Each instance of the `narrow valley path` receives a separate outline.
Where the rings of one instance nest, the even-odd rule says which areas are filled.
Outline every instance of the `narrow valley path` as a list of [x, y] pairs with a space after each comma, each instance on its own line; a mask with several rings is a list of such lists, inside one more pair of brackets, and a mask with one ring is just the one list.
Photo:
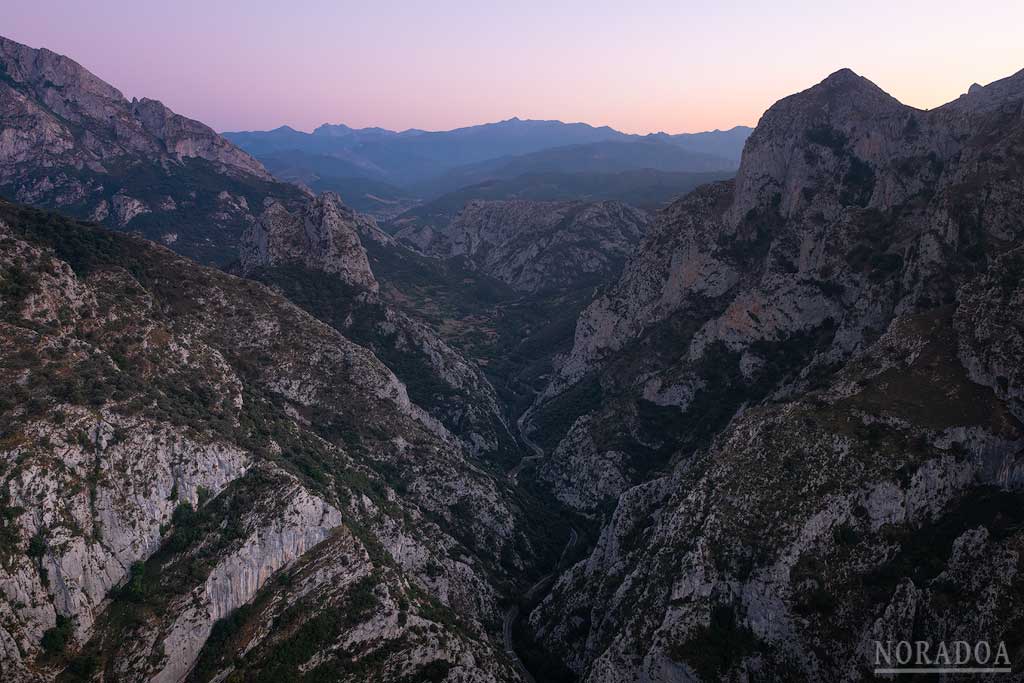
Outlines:
[[[506, 610], [503, 621], [503, 642], [505, 651], [512, 661], [523, 680], [529, 683], [536, 683], [535, 679], [525, 666], [515, 650], [513, 639], [513, 630], [519, 615], [519, 604], [514, 604]], [[526, 592], [523, 597], [525, 602], [533, 600], [547, 585], [553, 581], [564, 567], [567, 558], [578, 542], [579, 534], [575, 528], [570, 527], [570, 535], [553, 570], [539, 578]], [[526, 411], [515, 423], [521, 440], [534, 454], [522, 458], [506, 475], [514, 485], [518, 483], [518, 475], [527, 463], [542, 460], [545, 456], [544, 450], [527, 435], [523, 423], [530, 411]]]
[[521, 441], [535, 454], [527, 456], [524, 456], [507, 474], [514, 484], [517, 483], [518, 476], [525, 465], [531, 462], [539, 461], [544, 458], [545, 454], [544, 450], [527, 435], [523, 425], [524, 419], [528, 416], [529, 410], [517, 419], [516, 425]]
[[[512, 660], [524, 681], [535, 683], [535, 680], [523, 663], [514, 649], [513, 634], [513, 629], [519, 614], [519, 604], [512, 606], [506, 611], [503, 622], [503, 633], [504, 649]], [[554, 580], [562, 569], [567, 555], [577, 544], [579, 537], [576, 528], [570, 528], [570, 535], [553, 571], [541, 577], [530, 587], [524, 595], [524, 600], [528, 602], [536, 597], [548, 584]]]

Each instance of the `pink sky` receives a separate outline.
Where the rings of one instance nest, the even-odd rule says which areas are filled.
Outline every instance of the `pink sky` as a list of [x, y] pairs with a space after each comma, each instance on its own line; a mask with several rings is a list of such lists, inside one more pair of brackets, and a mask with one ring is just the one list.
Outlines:
[[219, 130], [268, 129], [284, 124], [308, 131], [323, 122], [394, 128], [446, 129], [518, 116], [606, 124], [627, 132], [686, 132], [753, 124], [776, 99], [809, 86], [841, 67], [850, 67], [907, 104], [927, 109], [957, 97], [973, 82], [986, 83], [1024, 69], [1020, 35], [1024, 20], [1024, 2], [969, 4], [949, 2], [848, 2], [698, 3], [665, 0], [625, 2], [536, 2], [496, 3], [459, 1], [401, 2], [179, 0], [168, 4], [131, 0], [6, 0], [0, 35], [67, 54], [130, 96], [150, 96]]

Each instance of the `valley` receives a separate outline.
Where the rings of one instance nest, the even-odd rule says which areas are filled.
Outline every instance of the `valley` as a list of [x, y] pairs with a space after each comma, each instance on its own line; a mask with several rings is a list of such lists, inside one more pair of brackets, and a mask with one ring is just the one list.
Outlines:
[[1015, 663], [1024, 657], [1024, 365], [1024, 70], [931, 110], [909, 107], [847, 68], [771, 105], [755, 127], [681, 135], [628, 135], [608, 127], [517, 119], [441, 132], [324, 125], [309, 133], [283, 128], [220, 135], [154, 100], [127, 98], [70, 58], [0, 37], [0, 380], [7, 389], [0, 398], [0, 678], [21, 683], [140, 681], [622, 682], [647, 681], [859, 680], [873, 675], [873, 642], [948, 639], [1004, 641]]

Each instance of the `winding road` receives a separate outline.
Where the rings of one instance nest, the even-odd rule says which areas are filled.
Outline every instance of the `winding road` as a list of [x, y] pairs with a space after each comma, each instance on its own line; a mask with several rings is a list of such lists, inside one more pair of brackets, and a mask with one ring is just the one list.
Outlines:
[[513, 484], [517, 483], [518, 476], [522, 469], [527, 463], [538, 461], [544, 457], [544, 450], [527, 435], [523, 426], [523, 421], [528, 416], [529, 410], [517, 419], [516, 424], [520, 439], [534, 454], [529, 456], [525, 456], [516, 464], [514, 468], [507, 473], [508, 478], [512, 480]]

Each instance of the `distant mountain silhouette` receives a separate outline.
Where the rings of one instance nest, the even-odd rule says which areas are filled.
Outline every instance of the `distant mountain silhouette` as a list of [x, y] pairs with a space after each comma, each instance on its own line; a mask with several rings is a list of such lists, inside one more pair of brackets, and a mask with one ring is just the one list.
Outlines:
[[727, 130], [717, 130], [699, 133], [688, 133], [673, 135], [658, 133], [646, 136], [646, 139], [663, 140], [680, 146], [691, 151], [708, 154], [734, 160], [738, 163], [746, 140], [752, 132], [751, 128], [744, 126], [737, 126]]
[[[400, 132], [377, 128], [356, 129], [340, 124], [324, 124], [309, 134], [284, 126], [270, 131], [228, 132], [224, 136], [271, 167], [285, 159], [292, 175], [316, 174], [319, 179], [327, 178], [325, 157], [340, 160], [332, 177], [364, 177], [408, 188], [429, 188], [449, 172], [466, 173], [470, 165], [485, 164], [489, 169], [507, 165], [512, 158], [555, 149], [606, 143], [628, 143], [635, 146], [604, 150], [597, 148], [558, 153], [566, 158], [562, 161], [532, 159], [522, 162], [527, 167], [540, 162], [542, 168], [525, 168], [529, 171], [610, 172], [644, 168], [674, 171], [705, 171], [735, 168], [750, 128], [738, 127], [725, 131], [677, 135], [660, 133], [646, 136], [630, 135], [605, 126], [514, 118], [503, 121], [439, 132], [412, 129]], [[447, 180], [441, 182], [441, 192], [457, 188]], [[487, 170], [484, 177], [471, 176], [466, 184], [487, 179]]]

